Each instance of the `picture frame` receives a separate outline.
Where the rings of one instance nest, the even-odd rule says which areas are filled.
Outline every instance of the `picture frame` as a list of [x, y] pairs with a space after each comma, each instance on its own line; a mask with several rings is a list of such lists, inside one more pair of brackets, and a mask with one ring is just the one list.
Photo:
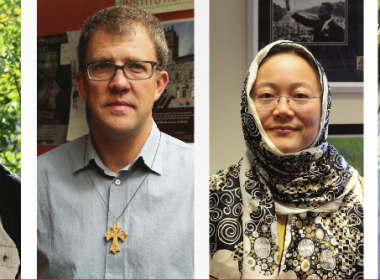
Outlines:
[[364, 128], [363, 124], [330, 124], [329, 127], [327, 142], [338, 150], [340, 155], [342, 155], [348, 163], [354, 167], [363, 177], [364, 175], [364, 134]]
[[[357, 57], [363, 56], [364, 47], [363, 42], [363, 0], [344, 0], [345, 7], [342, 13], [344, 18], [341, 22], [345, 33], [343, 42], [316, 42], [312, 41], [306, 42], [302, 42], [303, 38], [299, 37], [299, 43], [303, 44], [309, 49], [322, 65], [328, 77], [330, 86], [332, 92], [349, 93], [363, 93], [363, 79], [364, 75], [363, 71], [357, 70]], [[321, 3], [326, 1], [317, 0], [303, 1], [308, 3], [309, 8], [303, 10], [302, 0], [251, 0], [247, 0], [248, 16], [247, 36], [248, 40], [247, 44], [247, 64], [249, 65], [260, 49], [273, 41], [273, 38], [280, 39], [281, 36], [273, 36], [274, 24], [274, 3], [280, 4], [279, 1], [283, 1], [282, 10], [286, 6], [286, 2], [290, 3], [290, 6], [298, 6], [303, 13], [309, 12], [309, 10], [315, 10]], [[285, 36], [284, 40], [289, 37], [297, 39], [297, 35], [293, 36]], [[337, 6], [337, 0], [332, 0], [333, 4]], [[288, 18], [290, 18], [292, 10], [288, 11]], [[313, 33], [310, 27], [308, 32]], [[310, 16], [316, 18], [316, 14]]]
[[328, 133], [329, 137], [363, 137], [364, 131], [364, 125], [362, 124], [330, 124], [329, 127]]

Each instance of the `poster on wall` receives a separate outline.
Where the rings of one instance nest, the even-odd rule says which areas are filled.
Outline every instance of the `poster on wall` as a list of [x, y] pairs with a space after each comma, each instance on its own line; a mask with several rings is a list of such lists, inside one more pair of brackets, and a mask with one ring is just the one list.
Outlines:
[[162, 23], [169, 49], [169, 57], [166, 70], [169, 75], [169, 82], [164, 92], [159, 99], [155, 102], [153, 112], [153, 117], [160, 130], [168, 134], [185, 142], [191, 143], [194, 142], [194, 19], [187, 19], [185, 20], [179, 20], [164, 22]]
[[70, 141], [89, 133], [89, 119], [90, 117], [88, 108], [85, 100], [81, 96], [76, 85], [75, 75], [79, 70], [78, 50], [79, 40], [81, 34], [81, 30], [67, 32], [68, 41], [69, 45], [71, 60], [72, 78], [72, 84], [70, 100], [71, 101], [70, 108], [70, 116], [67, 137], [66, 141]]
[[39, 37], [37, 39], [37, 145], [59, 145], [65, 143], [69, 118], [71, 82], [70, 56], [68, 43], [66, 34], [60, 34], [56, 35]]
[[257, 42], [259, 50], [271, 42], [283, 39], [298, 42], [306, 46], [323, 66], [330, 82], [363, 82], [363, 69], [362, 65], [364, 48], [363, 45], [363, 0], [333, 0], [329, 1], [319, 0], [312, 0], [308, 1], [300, 0], [258, 0], [258, 26], [254, 32], [257, 32]]
[[194, 9], [194, 0], [115, 0], [115, 5], [119, 5], [143, 9], [148, 11], [152, 14], [165, 13], [178, 11], [185, 10], [190, 10]]

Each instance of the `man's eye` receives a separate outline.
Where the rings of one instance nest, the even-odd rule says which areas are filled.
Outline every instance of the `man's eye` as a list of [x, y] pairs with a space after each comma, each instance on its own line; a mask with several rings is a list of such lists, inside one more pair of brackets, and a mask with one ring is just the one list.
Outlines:
[[94, 67], [96, 70], [107, 70], [111, 68], [112, 66], [111, 64], [107, 63], [101, 63], [99, 64], [95, 64]]
[[299, 93], [295, 95], [294, 94], [293, 98], [300, 99], [306, 99], [310, 97], [306, 94], [300, 93]]
[[143, 67], [139, 64], [132, 64], [131, 67], [135, 69], [140, 69]]
[[128, 66], [130, 70], [132, 70], [136, 72], [141, 72], [146, 70], [146, 68], [140, 63], [132, 63], [134, 64], [129, 64]]

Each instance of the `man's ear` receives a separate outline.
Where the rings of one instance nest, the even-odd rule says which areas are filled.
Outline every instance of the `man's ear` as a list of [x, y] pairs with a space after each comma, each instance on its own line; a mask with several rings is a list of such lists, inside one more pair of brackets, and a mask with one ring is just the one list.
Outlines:
[[85, 78], [84, 73], [81, 71], [80, 71], [76, 73], [76, 81], [77, 87], [83, 99], [87, 101], [87, 90]]
[[155, 99], [153, 100], [157, 101], [160, 97], [162, 93], [163, 93], [165, 89], [167, 84], [168, 84], [169, 78], [168, 73], [165, 71], [160, 71], [160, 76], [157, 80], [157, 84], [155, 94]]

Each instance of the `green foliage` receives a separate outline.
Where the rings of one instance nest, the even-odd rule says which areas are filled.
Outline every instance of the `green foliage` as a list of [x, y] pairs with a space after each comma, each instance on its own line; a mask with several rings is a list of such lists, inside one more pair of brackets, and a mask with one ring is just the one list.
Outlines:
[[21, 176], [21, 0], [0, 0], [0, 150], [0, 157], [1, 163], [7, 167], [11, 171]]
[[328, 143], [332, 145], [337, 149], [338, 153], [344, 157], [347, 162], [351, 165], [358, 171], [361, 176], [364, 176], [364, 154], [363, 143], [364, 145], [363, 137], [341, 137], [335, 138], [327, 138]]

